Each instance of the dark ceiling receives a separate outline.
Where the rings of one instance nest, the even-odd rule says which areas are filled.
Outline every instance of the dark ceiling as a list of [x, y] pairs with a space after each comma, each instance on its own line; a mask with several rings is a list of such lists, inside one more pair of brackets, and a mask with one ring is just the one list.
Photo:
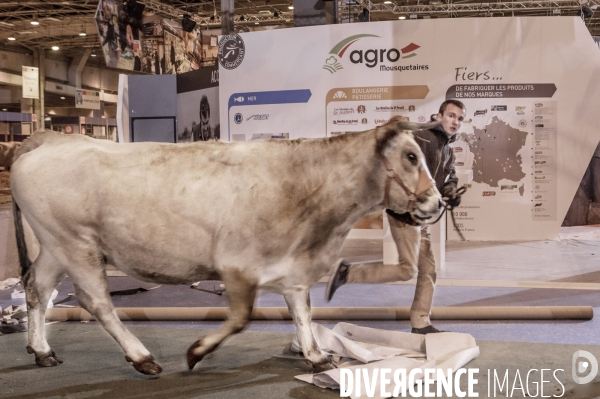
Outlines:
[[[73, 57], [88, 49], [101, 52], [94, 17], [99, 0], [25, 0], [13, 1], [0, 1], [0, 48], [24, 51], [35, 49], [45, 49], [50, 57], [54, 53], [50, 48], [55, 45], [59, 46], [56, 56]], [[592, 35], [600, 35], [600, 12], [595, 12], [600, 0], [510, 1], [499, 1], [486, 3], [470, 1], [422, 0], [393, 1], [339, 0], [340, 15], [358, 21], [357, 15], [365, 8], [369, 9], [371, 21], [397, 20], [400, 16], [422, 18], [539, 16], [567, 16], [578, 15], [584, 6], [591, 15], [584, 20]], [[146, 5], [146, 11], [176, 20], [186, 13], [203, 26], [215, 29], [220, 29], [221, 1], [214, 0], [138, 0]], [[293, 26], [293, 11], [288, 8], [293, 5], [293, 0], [235, 0], [236, 27], [263, 25]], [[35, 26], [30, 23], [36, 19], [40, 24]], [[90, 62], [101, 62], [101, 56], [96, 59]], [[15, 41], [9, 41], [8, 37], [14, 37]], [[87, 36], [79, 36], [83, 31]]]

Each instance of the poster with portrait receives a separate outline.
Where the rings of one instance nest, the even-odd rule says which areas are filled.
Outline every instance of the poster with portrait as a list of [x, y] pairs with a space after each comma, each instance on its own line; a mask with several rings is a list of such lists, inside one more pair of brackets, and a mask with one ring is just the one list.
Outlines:
[[183, 61], [183, 41], [177, 33], [172, 29], [165, 27], [164, 32], [165, 69], [166, 73], [171, 74], [183, 73], [182, 67]]
[[219, 94], [218, 81], [218, 67], [212, 66], [182, 74], [177, 76], [177, 117], [178, 121], [177, 134], [177, 143], [197, 141], [220, 140]]
[[144, 72], [154, 74], [164, 74], [164, 48], [162, 38], [151, 38], [143, 41], [141, 56], [141, 71]]
[[[100, 0], [95, 17], [103, 55], [107, 66], [120, 69], [133, 70], [139, 65], [139, 42], [140, 38], [139, 29], [141, 25], [141, 19], [132, 17], [124, 8], [122, 3], [112, 0]], [[135, 41], [139, 41], [136, 47]]]
[[163, 20], [164, 41], [165, 45], [165, 53], [169, 55], [166, 58], [166, 69], [167, 73], [175, 73], [179, 74], [199, 69], [203, 66], [204, 56], [202, 41], [203, 34], [198, 27], [191, 32], [182, 31], [181, 24], [170, 20]]
[[100, 0], [96, 12], [95, 18], [104, 59], [108, 67], [139, 71], [154, 74], [178, 74], [196, 70], [206, 65], [213, 65], [215, 57], [211, 40], [208, 32], [203, 41], [203, 33], [199, 26], [191, 32], [183, 31], [180, 22], [161, 18], [155, 15], [146, 14], [138, 9], [134, 11], [130, 10], [121, 2], [113, 0]]

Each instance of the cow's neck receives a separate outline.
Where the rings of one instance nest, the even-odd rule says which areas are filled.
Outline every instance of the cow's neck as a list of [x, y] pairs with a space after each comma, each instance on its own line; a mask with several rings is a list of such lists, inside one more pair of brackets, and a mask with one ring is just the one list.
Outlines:
[[[376, 152], [376, 137], [374, 131], [354, 134], [321, 142], [326, 145], [327, 151], [319, 151], [320, 140], [304, 143], [309, 147], [306, 152], [302, 151], [308, 160], [302, 182], [297, 182], [305, 187], [305, 192], [310, 198], [309, 202], [301, 201], [304, 206], [318, 205], [320, 216], [329, 215], [325, 217], [338, 229], [349, 231], [354, 224], [366, 214], [383, 208], [382, 204], [384, 195], [385, 183], [387, 174], [381, 157]], [[309, 167], [310, 163], [318, 167]], [[326, 158], [331, 155], [331, 159]]]

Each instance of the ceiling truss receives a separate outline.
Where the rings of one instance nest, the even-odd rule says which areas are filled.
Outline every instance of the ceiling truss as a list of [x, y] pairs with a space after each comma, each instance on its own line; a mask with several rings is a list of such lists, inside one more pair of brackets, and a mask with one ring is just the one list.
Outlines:
[[[101, 52], [94, 16], [99, 0], [6, 0], [0, 2], [0, 49], [11, 49], [19, 51], [30, 51], [34, 49], [45, 49], [52, 56], [51, 46], [58, 45], [62, 57], [73, 57], [88, 49]], [[593, 14], [584, 20], [591, 34], [600, 36], [600, 0], [559, 0], [476, 2], [469, 0], [395, 0], [386, 5], [383, 0], [337, 0], [341, 22], [357, 21], [357, 15], [365, 9], [369, 10], [371, 21], [396, 20], [400, 17], [411, 18], [509, 17], [516, 16], [571, 16], [579, 14], [584, 3]], [[184, 14], [190, 15], [202, 28], [219, 29], [221, 25], [221, 0], [137, 0], [145, 5], [147, 11], [163, 17], [179, 21]], [[288, 8], [293, 5], [293, 0], [235, 0], [235, 25], [239, 28], [270, 25], [293, 27], [293, 11]], [[36, 27], [29, 23], [36, 18], [40, 24]], [[15, 37], [15, 41], [9, 41], [8, 37]], [[84, 31], [88, 36], [79, 36]], [[100, 63], [101, 57], [96, 57]]]

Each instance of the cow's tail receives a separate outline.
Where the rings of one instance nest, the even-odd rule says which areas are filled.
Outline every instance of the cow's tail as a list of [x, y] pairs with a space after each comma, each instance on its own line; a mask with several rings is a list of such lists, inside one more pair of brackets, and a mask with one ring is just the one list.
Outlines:
[[13, 211], [15, 230], [18, 253], [21, 272], [21, 277], [23, 278], [31, 266], [32, 264], [31, 260], [29, 259], [25, 237], [24, 229], [21, 212], [20, 208], [16, 202], [13, 197]]

